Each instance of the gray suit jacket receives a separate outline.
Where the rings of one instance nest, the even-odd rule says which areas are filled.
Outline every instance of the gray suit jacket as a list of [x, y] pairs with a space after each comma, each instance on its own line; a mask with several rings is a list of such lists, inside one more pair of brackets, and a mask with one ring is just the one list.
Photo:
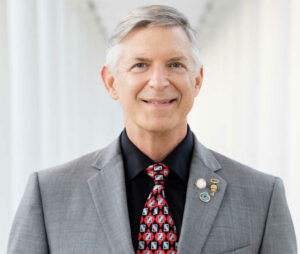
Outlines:
[[[62, 165], [32, 174], [30, 178], [24, 195], [17, 212], [11, 231], [8, 247], [9, 254], [113, 254], [134, 254], [130, 230], [123, 165], [119, 142], [117, 139], [106, 148], [86, 155]], [[248, 254], [253, 253], [276, 254], [295, 254], [297, 250], [294, 230], [289, 210], [286, 202], [284, 189], [281, 179], [264, 174], [239, 163], [206, 148], [195, 140], [195, 144], [188, 183], [182, 228], [178, 246], [178, 254], [208, 254], [223, 253]], [[199, 195], [202, 191], [195, 186], [195, 181], [201, 177], [209, 181], [212, 177], [220, 180], [218, 192], [206, 203], [199, 199]]]

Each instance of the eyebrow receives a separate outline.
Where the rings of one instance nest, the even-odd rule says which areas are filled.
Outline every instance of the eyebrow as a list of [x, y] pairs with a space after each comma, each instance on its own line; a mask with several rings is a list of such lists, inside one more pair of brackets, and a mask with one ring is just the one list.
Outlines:
[[168, 60], [168, 62], [175, 61], [185, 61], [188, 59], [184, 56], [180, 56], [176, 57], [173, 57]]
[[150, 62], [151, 60], [147, 58], [139, 57], [135, 57], [134, 60], [141, 62]]
[[[178, 61], [187, 61], [187, 58], [184, 56], [175, 56], [177, 57], [173, 57], [167, 60], [167, 62]], [[151, 62], [151, 59], [140, 57], [135, 57], [134, 60], [144, 62]]]

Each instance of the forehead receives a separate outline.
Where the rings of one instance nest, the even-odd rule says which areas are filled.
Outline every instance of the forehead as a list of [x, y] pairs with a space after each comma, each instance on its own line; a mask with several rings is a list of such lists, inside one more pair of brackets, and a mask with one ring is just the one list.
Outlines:
[[126, 35], [124, 39], [120, 42], [121, 57], [125, 58], [148, 57], [146, 58], [169, 57], [184, 56], [187, 58], [191, 58], [191, 42], [183, 28], [179, 26], [170, 26], [168, 27], [158, 27], [136, 28]]

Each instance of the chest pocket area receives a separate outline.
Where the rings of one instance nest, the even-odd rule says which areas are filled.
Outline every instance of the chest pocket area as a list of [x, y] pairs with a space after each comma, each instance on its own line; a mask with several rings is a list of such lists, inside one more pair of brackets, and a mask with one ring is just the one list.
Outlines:
[[250, 247], [251, 237], [251, 222], [250, 218], [249, 209], [242, 199], [235, 199], [234, 195], [228, 195], [224, 199], [218, 213], [210, 232], [206, 240], [203, 250], [203, 254], [239, 253], [251, 253]]

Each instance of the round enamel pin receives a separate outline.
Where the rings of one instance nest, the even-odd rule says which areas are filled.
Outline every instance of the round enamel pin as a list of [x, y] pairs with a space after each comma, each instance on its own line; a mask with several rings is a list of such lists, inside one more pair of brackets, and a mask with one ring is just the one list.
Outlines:
[[202, 189], [206, 188], [207, 185], [205, 179], [201, 178], [200, 178], [196, 181], [195, 185], [196, 183], [197, 188]]
[[210, 200], [210, 196], [207, 192], [203, 192], [201, 193], [200, 193], [199, 197], [201, 201], [205, 202], [209, 202]]

